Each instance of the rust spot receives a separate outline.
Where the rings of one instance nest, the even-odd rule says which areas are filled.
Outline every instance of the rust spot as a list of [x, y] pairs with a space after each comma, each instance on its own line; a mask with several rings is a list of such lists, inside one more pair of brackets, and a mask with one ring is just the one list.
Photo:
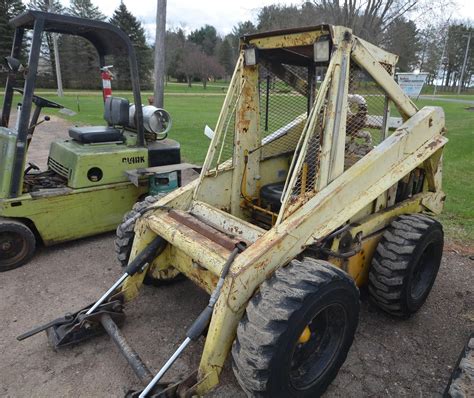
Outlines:
[[[196, 218], [185, 212], [179, 212], [175, 210], [171, 210], [169, 213], [169, 216], [177, 221], [181, 224], [197, 232], [204, 237], [225, 248], [229, 250], [233, 250], [238, 241], [228, 236], [203, 222]], [[200, 236], [197, 237], [199, 240]]]
[[439, 142], [439, 140], [435, 140], [431, 142], [428, 145], [429, 148], [432, 149], [433, 149], [438, 146]]

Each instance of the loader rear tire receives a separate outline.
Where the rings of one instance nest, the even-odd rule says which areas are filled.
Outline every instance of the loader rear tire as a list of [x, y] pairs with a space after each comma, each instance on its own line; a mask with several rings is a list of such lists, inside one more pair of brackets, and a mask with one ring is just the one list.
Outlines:
[[[301, 261], [294, 260], [286, 267], [280, 269], [268, 280], [261, 285], [259, 290], [249, 302], [244, 315], [237, 328], [237, 336], [232, 347], [233, 370], [240, 385], [249, 396], [268, 397], [317, 397], [321, 395], [336, 376], [345, 359], [353, 341], [358, 322], [359, 310], [359, 292], [352, 279], [344, 272], [325, 261], [305, 258]], [[305, 334], [305, 341], [301, 340]]]
[[36, 239], [34, 234], [28, 226], [19, 221], [6, 218], [0, 218], [0, 272], [3, 272], [17, 268], [25, 264], [30, 260], [34, 253], [36, 248]]
[[[149, 207], [166, 195], [167, 194], [159, 194], [154, 196], [147, 196], [143, 201], [137, 202], [129, 212], [125, 214], [121, 224], [117, 227], [116, 234], [116, 238], [114, 242], [117, 258], [122, 267], [127, 267], [135, 234], [134, 230], [135, 224], [138, 219], [143, 213]], [[175, 268], [170, 268], [160, 272], [158, 277], [152, 277], [147, 275], [144, 280], [144, 283], [150, 285], [160, 285], [174, 282], [182, 278], [179, 278], [180, 274]]]
[[443, 248], [443, 228], [439, 222], [423, 214], [401, 215], [393, 221], [383, 235], [374, 254], [369, 272], [369, 282], [368, 286], [370, 300], [383, 310], [395, 316], [406, 318], [418, 311], [427, 299], [435, 280], [440, 266]]

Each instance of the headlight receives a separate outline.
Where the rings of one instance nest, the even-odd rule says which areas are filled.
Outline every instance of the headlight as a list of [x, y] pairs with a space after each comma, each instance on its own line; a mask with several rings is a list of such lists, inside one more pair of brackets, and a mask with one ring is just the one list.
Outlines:
[[314, 61], [317, 62], [325, 62], [329, 61], [330, 55], [330, 45], [329, 40], [321, 40], [314, 43]]

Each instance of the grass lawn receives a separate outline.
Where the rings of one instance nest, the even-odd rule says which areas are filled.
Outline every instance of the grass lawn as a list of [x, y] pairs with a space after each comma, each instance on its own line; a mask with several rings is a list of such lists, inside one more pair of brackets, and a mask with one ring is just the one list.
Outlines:
[[464, 94], [464, 95], [442, 94], [437, 94], [436, 97], [446, 98], [451, 99], [458, 99], [470, 101], [474, 101], [474, 95]]
[[[444, 164], [444, 189], [448, 196], [442, 219], [448, 235], [455, 240], [474, 241], [474, 112], [466, 110], [466, 104], [460, 104], [429, 100], [418, 100], [418, 106], [442, 106], [446, 114], [447, 136], [450, 140], [445, 151]], [[169, 137], [181, 142], [183, 160], [199, 164], [203, 162], [210, 141], [204, 136], [203, 131], [206, 124], [214, 129], [224, 97], [221, 83], [212, 84], [204, 91], [201, 84], [189, 88], [184, 84], [169, 83], [165, 93], [165, 107], [173, 117], [173, 127]], [[80, 92], [68, 93], [62, 98], [55, 97], [52, 90], [46, 96], [77, 112], [79, 106], [79, 112], [73, 117], [60, 115], [64, 118], [70, 120], [72, 124], [81, 124], [100, 125], [104, 124], [103, 115], [102, 97], [100, 92]], [[132, 99], [130, 93], [114, 91], [114, 94]], [[468, 99], [474, 96], [464, 95], [452, 97]], [[150, 93], [143, 92], [143, 103]], [[38, 90], [38, 92], [45, 93], [49, 90]], [[48, 110], [49, 114], [53, 114], [57, 111]]]
[[[445, 210], [441, 217], [449, 236], [454, 239], [474, 241], [474, 112], [466, 109], [467, 105], [454, 103], [418, 100], [417, 106], [442, 106], [446, 115], [447, 137], [449, 141], [445, 150], [443, 176], [443, 188], [447, 195]], [[463, 98], [468, 96], [457, 96]]]

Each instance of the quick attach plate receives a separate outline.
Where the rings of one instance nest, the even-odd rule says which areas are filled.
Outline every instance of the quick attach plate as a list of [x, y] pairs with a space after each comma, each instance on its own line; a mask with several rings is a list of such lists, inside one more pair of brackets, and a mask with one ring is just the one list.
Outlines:
[[102, 315], [108, 314], [117, 324], [121, 324], [125, 317], [123, 310], [123, 303], [117, 300], [100, 305], [91, 315], [85, 315], [90, 306], [79, 311], [69, 317], [70, 320], [62, 323], [58, 323], [46, 329], [47, 336], [50, 342], [55, 349], [65, 346], [75, 344], [105, 332], [100, 320]]

